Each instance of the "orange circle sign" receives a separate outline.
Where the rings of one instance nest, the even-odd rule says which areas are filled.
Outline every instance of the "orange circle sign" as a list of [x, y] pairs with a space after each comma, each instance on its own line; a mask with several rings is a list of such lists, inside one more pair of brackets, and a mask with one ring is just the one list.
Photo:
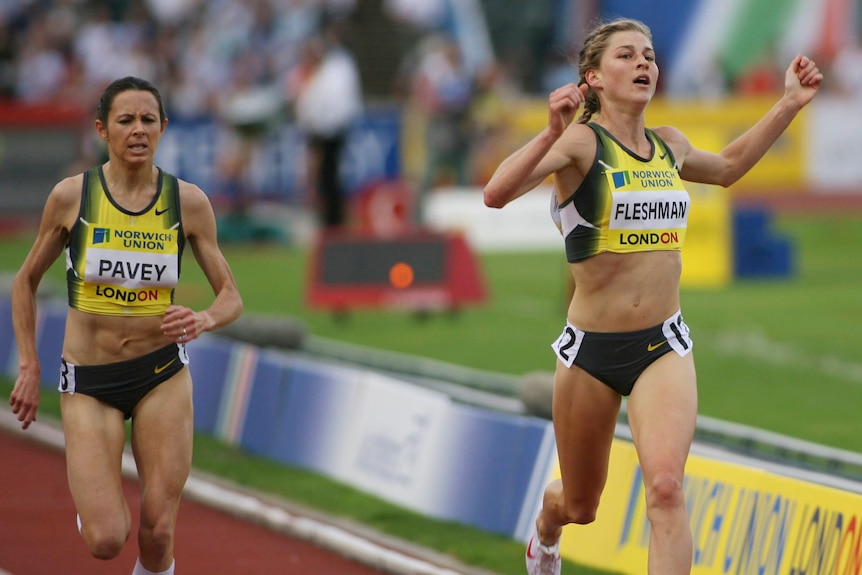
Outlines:
[[409, 264], [402, 262], [398, 262], [391, 267], [389, 274], [389, 279], [391, 284], [395, 287], [401, 289], [405, 288], [411, 285], [414, 279], [414, 270]]

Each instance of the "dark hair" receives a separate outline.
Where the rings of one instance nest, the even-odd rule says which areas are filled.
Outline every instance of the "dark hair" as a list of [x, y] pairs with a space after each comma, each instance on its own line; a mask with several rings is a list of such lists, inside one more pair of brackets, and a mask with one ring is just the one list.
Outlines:
[[[579, 75], [578, 84], [586, 83], [585, 75], [588, 70], [598, 68], [602, 57], [607, 48], [610, 37], [617, 32], [627, 32], [632, 31], [641, 33], [652, 42], [652, 36], [650, 28], [638, 20], [622, 18], [618, 18], [596, 26], [585, 38], [583, 47], [580, 52], [578, 65]], [[582, 123], [587, 123], [593, 115], [601, 111], [601, 105], [597, 93], [590, 87], [587, 91], [583, 111], [577, 122]]]
[[103, 92], [98, 103], [97, 114], [97, 119], [104, 123], [107, 123], [107, 119], [115, 98], [120, 93], [131, 90], [138, 91], [148, 91], [156, 98], [159, 108], [160, 122], [164, 122], [167, 118], [166, 113], [159, 90], [151, 82], [135, 77], [130, 76], [112, 81]]

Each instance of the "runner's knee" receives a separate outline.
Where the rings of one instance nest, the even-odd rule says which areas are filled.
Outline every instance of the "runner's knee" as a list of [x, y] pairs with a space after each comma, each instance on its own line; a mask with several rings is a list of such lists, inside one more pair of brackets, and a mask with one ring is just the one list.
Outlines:
[[598, 504], [595, 502], [583, 500], [568, 501], [563, 511], [563, 515], [567, 523], [585, 525], [595, 521]]
[[173, 549], [174, 533], [174, 522], [172, 517], [164, 517], [150, 524], [142, 523], [140, 527], [139, 534], [140, 543], [142, 548], [146, 548], [149, 554], [156, 556], [162, 556], [169, 553]]
[[563, 493], [562, 482], [558, 480], [549, 485], [545, 492], [543, 508], [552, 514], [552, 515], [560, 525], [571, 524], [588, 524], [595, 521], [599, 500], [599, 493], [594, 497], [577, 494], [571, 495]]
[[97, 525], [91, 528], [86, 526], [82, 534], [84, 537], [91, 555], [96, 558], [105, 560], [112, 559], [120, 553], [128, 538], [130, 533], [130, 529], [100, 529]]
[[684, 496], [682, 482], [682, 478], [672, 473], [662, 473], [651, 479], [645, 480], [647, 510], [655, 510], [657, 511], [674, 509], [684, 505]]

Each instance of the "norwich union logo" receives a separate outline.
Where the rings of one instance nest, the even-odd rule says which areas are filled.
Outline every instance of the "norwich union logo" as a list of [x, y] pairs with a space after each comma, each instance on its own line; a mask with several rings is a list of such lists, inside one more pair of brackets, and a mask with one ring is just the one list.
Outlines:
[[631, 184], [631, 180], [629, 171], [626, 170], [622, 171], [612, 172], [612, 179], [615, 189], [621, 188]]
[[93, 229], [93, 239], [92, 243], [95, 244], [105, 243], [110, 241], [110, 228], [105, 228], [98, 227]]

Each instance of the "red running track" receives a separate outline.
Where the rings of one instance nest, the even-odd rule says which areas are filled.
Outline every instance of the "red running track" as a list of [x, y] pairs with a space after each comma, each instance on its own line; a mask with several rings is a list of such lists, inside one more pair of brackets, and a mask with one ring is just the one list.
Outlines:
[[[136, 528], [120, 556], [110, 561], [100, 561], [90, 556], [76, 526], [76, 514], [66, 482], [65, 459], [60, 451], [26, 439], [25, 435], [13, 433], [0, 429], [0, 575], [44, 575], [49, 574], [80, 575], [130, 575], [137, 555]], [[191, 501], [183, 501], [178, 520], [175, 555], [178, 575], [380, 575], [378, 571], [303, 541], [298, 540]], [[124, 489], [136, 524], [140, 497], [137, 482], [125, 480]]]

